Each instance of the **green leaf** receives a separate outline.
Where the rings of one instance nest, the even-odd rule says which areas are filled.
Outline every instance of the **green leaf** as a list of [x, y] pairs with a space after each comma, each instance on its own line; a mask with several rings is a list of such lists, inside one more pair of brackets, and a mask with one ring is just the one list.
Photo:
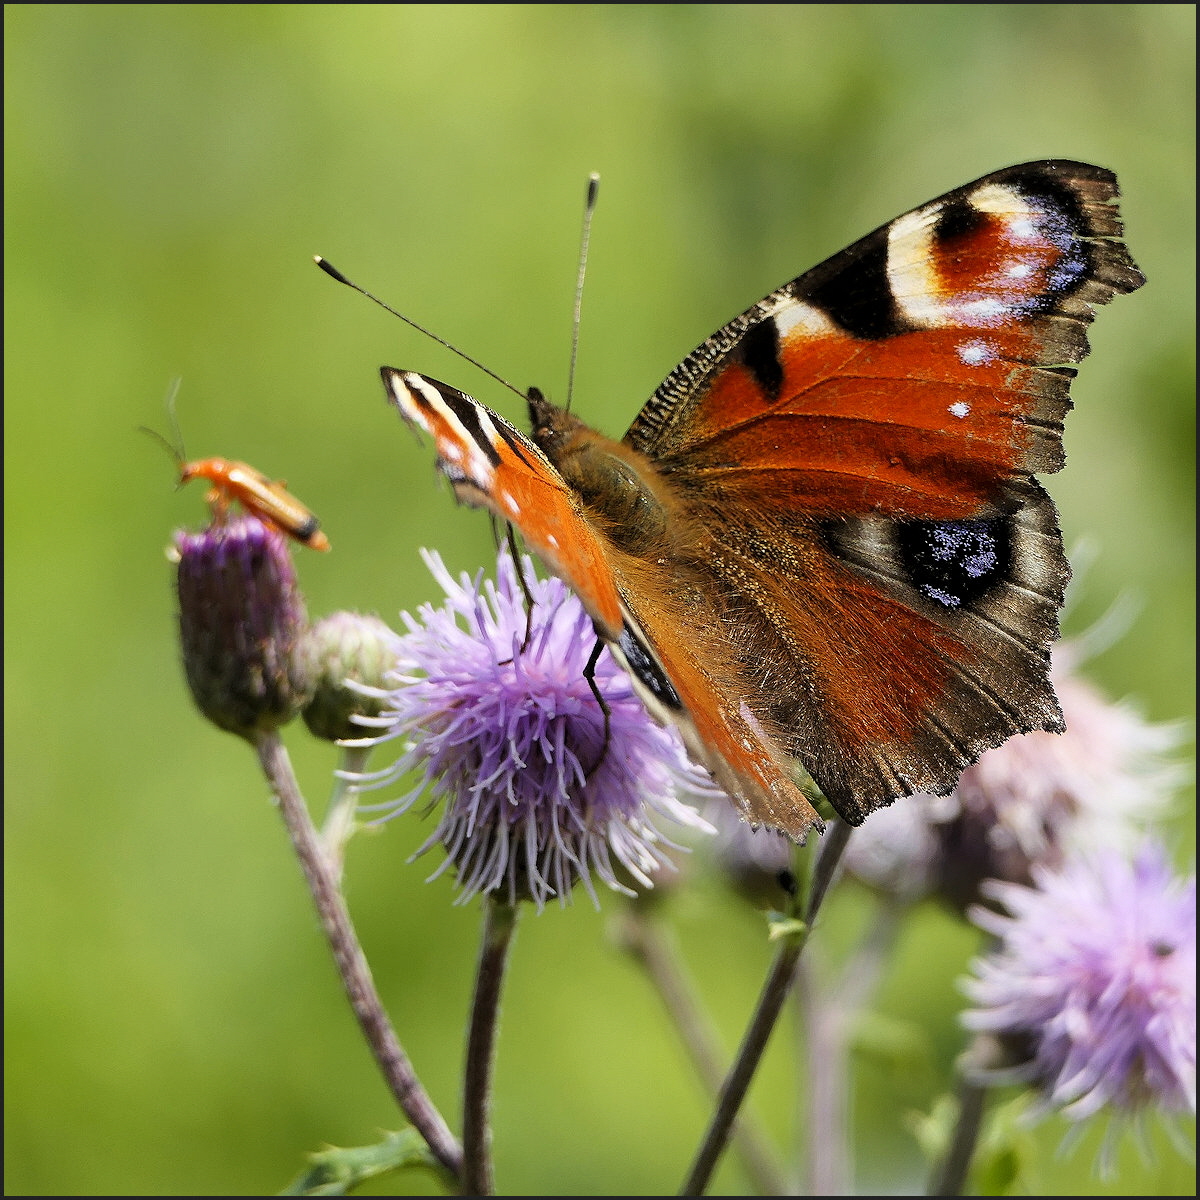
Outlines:
[[944, 1157], [949, 1146], [958, 1112], [958, 1105], [954, 1095], [945, 1092], [935, 1100], [929, 1114], [911, 1112], [905, 1115], [904, 1122], [913, 1134], [926, 1161], [932, 1164], [939, 1161]]
[[1021, 1092], [1008, 1102], [992, 1107], [972, 1167], [971, 1178], [979, 1195], [1009, 1195], [1017, 1191], [1035, 1195], [1038, 1190], [1029, 1176], [1030, 1170], [1036, 1161], [1037, 1147], [1025, 1118], [1028, 1107], [1028, 1094]]
[[776, 912], [770, 912], [768, 916], [768, 940], [773, 942], [789, 937], [801, 937], [808, 929], [805, 921]]
[[1021, 1174], [1021, 1157], [1017, 1146], [1009, 1145], [990, 1153], [977, 1153], [972, 1174], [976, 1190], [981, 1195], [998, 1196], [1011, 1194], [1014, 1185]]
[[453, 1187], [453, 1180], [432, 1154], [422, 1137], [411, 1127], [388, 1134], [382, 1142], [366, 1146], [345, 1148], [333, 1146], [309, 1155], [310, 1167], [278, 1194], [283, 1195], [343, 1195], [366, 1180], [408, 1168], [429, 1169], [443, 1176], [449, 1186]]

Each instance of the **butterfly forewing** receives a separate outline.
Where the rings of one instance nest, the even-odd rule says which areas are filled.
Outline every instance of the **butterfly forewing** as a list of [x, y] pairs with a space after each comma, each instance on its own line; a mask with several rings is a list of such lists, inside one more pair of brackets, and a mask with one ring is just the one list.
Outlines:
[[[909, 505], [888, 506], [897, 489], [887, 465], [918, 476], [936, 473], [940, 457], [926, 435], [946, 431], [954, 460], [974, 457], [961, 444], [979, 441], [994, 481], [1015, 469], [1038, 473], [1062, 466], [1061, 429], [1072, 371], [1060, 369], [1085, 357], [1092, 307], [1144, 282], [1119, 236], [1115, 176], [1087, 164], [1053, 161], [1013, 167], [982, 178], [889, 223], [773, 293], [711, 336], [668, 375], [633, 423], [625, 440], [670, 473], [679, 470], [754, 466], [755, 442], [745, 426], [759, 429], [758, 452], [775, 442], [792, 454], [791, 468], [811, 471], [810, 501], [847, 486], [824, 477], [842, 471], [859, 484], [857, 506], [918, 516]], [[971, 400], [988, 398], [981, 411]]]
[[623, 622], [621, 602], [608, 566], [608, 549], [584, 513], [580, 499], [536, 445], [497, 414], [459, 390], [417, 373], [382, 367], [381, 374], [388, 395], [408, 422], [433, 437], [440, 471], [451, 481], [459, 501], [477, 507], [486, 507], [521, 530], [532, 550], [577, 591], [601, 633], [611, 641], [619, 635]]

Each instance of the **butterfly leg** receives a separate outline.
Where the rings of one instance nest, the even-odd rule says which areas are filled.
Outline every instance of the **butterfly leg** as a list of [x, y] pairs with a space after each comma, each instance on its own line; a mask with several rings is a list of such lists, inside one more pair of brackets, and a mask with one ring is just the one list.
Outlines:
[[611, 711], [595, 680], [595, 669], [600, 655], [606, 643], [597, 636], [593, 649], [582, 673], [603, 713], [604, 727], [604, 736], [600, 752], [595, 762], [586, 773], [589, 780], [603, 762], [609, 746], [611, 727]]
[[526, 629], [521, 648], [522, 654], [527, 649], [531, 638], [534, 601], [522, 567], [522, 562], [516, 540], [514, 526], [506, 521], [506, 537], [519, 584], [525, 601], [526, 617]]

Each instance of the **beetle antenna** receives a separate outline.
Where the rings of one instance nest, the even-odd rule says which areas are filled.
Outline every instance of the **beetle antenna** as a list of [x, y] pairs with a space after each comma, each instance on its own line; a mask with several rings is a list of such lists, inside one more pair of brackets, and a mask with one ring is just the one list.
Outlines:
[[177, 467], [182, 467], [186, 460], [182, 435], [176, 412], [176, 400], [181, 384], [181, 377], [176, 377], [169, 386], [165, 404], [170, 429], [174, 440], [170, 440], [161, 433], [147, 426], [137, 426], [138, 430], [153, 438], [165, 448]]

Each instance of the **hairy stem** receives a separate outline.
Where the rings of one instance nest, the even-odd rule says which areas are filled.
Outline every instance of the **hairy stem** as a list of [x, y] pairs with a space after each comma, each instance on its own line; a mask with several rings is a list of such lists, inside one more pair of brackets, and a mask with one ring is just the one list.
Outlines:
[[345, 847], [355, 830], [355, 822], [358, 803], [359, 787], [346, 776], [363, 772], [372, 747], [345, 747], [343, 751], [341, 771], [335, 775], [334, 789], [320, 835], [325, 854], [335, 873], [335, 881], [340, 885], [344, 865]]
[[273, 790], [312, 895], [350, 1004], [373, 1054], [399, 1106], [440, 1163], [457, 1178], [463, 1169], [462, 1149], [420, 1083], [384, 1009], [337, 882], [338, 873], [327, 857], [297, 784], [285, 747], [275, 732], [261, 734], [254, 744], [261, 764]]

